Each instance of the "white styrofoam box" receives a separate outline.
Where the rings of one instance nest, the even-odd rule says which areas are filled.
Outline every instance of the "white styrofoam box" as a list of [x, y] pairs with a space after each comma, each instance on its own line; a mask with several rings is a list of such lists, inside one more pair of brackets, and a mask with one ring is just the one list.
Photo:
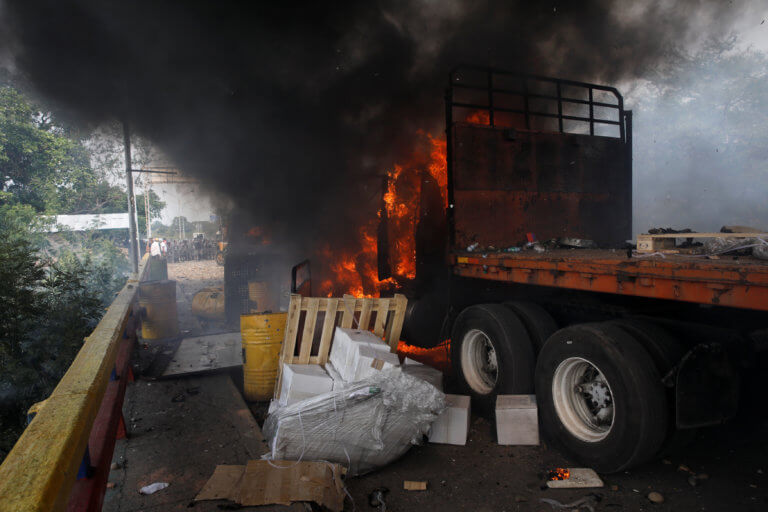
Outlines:
[[431, 425], [429, 436], [429, 442], [434, 443], [461, 445], [466, 445], [470, 421], [470, 397], [465, 395], [461, 395], [445, 394], [446, 408]]
[[403, 362], [403, 366], [425, 366], [420, 362], [415, 360], [408, 357], [405, 357]]
[[354, 361], [351, 374], [347, 382], [353, 382], [364, 379], [373, 375], [377, 372], [399, 366], [399, 357], [394, 353], [389, 352], [387, 346], [379, 347], [367, 345], [357, 345]]
[[429, 383], [436, 387], [439, 390], [443, 391], [443, 373], [440, 371], [430, 366], [419, 363], [415, 364], [408, 364], [408, 359], [407, 357], [402, 366], [403, 372], [412, 375]]
[[343, 380], [348, 382], [352, 380], [353, 366], [357, 351], [355, 347], [359, 345], [370, 346], [381, 346], [388, 350], [388, 347], [381, 338], [368, 331], [359, 329], [348, 329], [336, 327], [331, 349], [329, 356], [329, 360], [340, 374]]
[[321, 365], [307, 364], [287, 364], [283, 363], [281, 392], [280, 397], [280, 405], [287, 405], [324, 393], [332, 391], [333, 385], [333, 380]]
[[343, 387], [345, 383], [342, 378], [340, 374], [336, 369], [332, 363], [329, 360], [325, 365], [325, 369], [330, 376], [333, 380], [333, 385], [332, 390], [334, 391]]
[[537, 404], [535, 395], [497, 395], [495, 414], [498, 445], [539, 445], [539, 439]]

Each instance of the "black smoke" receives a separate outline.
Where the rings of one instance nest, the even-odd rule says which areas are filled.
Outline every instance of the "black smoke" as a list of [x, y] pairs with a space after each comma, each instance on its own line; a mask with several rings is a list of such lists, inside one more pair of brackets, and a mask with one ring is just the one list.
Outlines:
[[732, 3], [696, 0], [651, 3], [592, 0], [561, 2], [456, 0], [436, 1], [235, 2], [227, 1], [8, 1], [2, 4], [2, 55], [12, 55], [14, 70], [40, 94], [55, 102], [60, 112], [85, 125], [125, 118], [134, 130], [159, 145], [182, 169], [233, 199], [250, 223], [271, 226], [276, 240], [304, 240], [311, 247], [319, 241], [347, 244], [356, 238], [362, 211], [367, 215], [377, 207], [382, 174], [410, 147], [418, 129], [437, 134], [443, 128], [443, 93], [449, 69], [458, 63], [471, 63], [607, 83], [639, 77], [668, 58], [670, 51], [703, 34], [722, 32], [737, 12]]

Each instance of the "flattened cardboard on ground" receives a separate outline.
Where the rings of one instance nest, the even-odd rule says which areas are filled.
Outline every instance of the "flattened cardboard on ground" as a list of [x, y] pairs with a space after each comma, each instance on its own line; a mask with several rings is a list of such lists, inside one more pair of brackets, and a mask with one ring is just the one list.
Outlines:
[[244, 506], [255, 506], [275, 504], [288, 505], [294, 502], [312, 501], [333, 511], [342, 511], [345, 493], [342, 478], [342, 465], [325, 462], [305, 462], [283, 461], [251, 460], [246, 466], [217, 466], [212, 476], [195, 499], [197, 501], [216, 499], [226, 499]]
[[604, 483], [594, 470], [587, 468], [568, 468], [570, 475], [568, 479], [560, 480], [551, 480], [546, 483], [549, 488], [596, 488], [603, 487]]
[[170, 377], [214, 371], [229, 368], [242, 366], [242, 351], [241, 332], [222, 333], [195, 337], [184, 338], [180, 343], [171, 361], [162, 373], [162, 377]]
[[426, 491], [428, 483], [427, 481], [410, 481], [406, 480], [404, 483], [404, 490], [411, 491]]
[[214, 500], [222, 499], [233, 500], [239, 491], [240, 484], [246, 467], [242, 465], [217, 465], [213, 474], [195, 498], [195, 501]]

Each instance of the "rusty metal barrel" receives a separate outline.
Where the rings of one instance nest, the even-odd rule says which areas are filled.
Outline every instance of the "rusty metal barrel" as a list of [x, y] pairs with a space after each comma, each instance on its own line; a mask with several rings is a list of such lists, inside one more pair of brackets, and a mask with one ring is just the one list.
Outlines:
[[161, 280], [159, 281], [148, 281], [140, 284], [138, 292], [138, 302], [142, 312], [142, 338], [151, 340], [175, 337], [179, 335], [176, 296], [176, 282], [172, 280]]
[[279, 363], [279, 359], [287, 318], [287, 313], [268, 313], [264, 314], [241, 315], [241, 332], [243, 351], [244, 392], [246, 399], [253, 401], [268, 400], [272, 398]]

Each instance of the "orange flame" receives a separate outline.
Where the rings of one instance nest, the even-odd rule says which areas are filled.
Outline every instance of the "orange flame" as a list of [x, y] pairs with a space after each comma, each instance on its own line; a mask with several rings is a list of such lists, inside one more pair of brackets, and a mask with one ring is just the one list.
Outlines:
[[416, 269], [415, 230], [417, 221], [422, 173], [427, 172], [438, 183], [447, 207], [447, 182], [446, 143], [444, 138], [438, 138], [419, 130], [414, 148], [404, 162], [396, 164], [387, 172], [388, 182], [383, 198], [388, 220], [391, 266], [395, 277], [380, 281], [378, 277], [377, 256], [377, 230], [382, 211], [365, 223], [359, 230], [360, 247], [354, 249], [332, 250], [328, 245], [319, 252], [329, 275], [321, 281], [320, 294], [329, 296], [347, 293], [360, 297], [378, 296], [382, 290], [394, 288], [399, 280], [415, 278]]

